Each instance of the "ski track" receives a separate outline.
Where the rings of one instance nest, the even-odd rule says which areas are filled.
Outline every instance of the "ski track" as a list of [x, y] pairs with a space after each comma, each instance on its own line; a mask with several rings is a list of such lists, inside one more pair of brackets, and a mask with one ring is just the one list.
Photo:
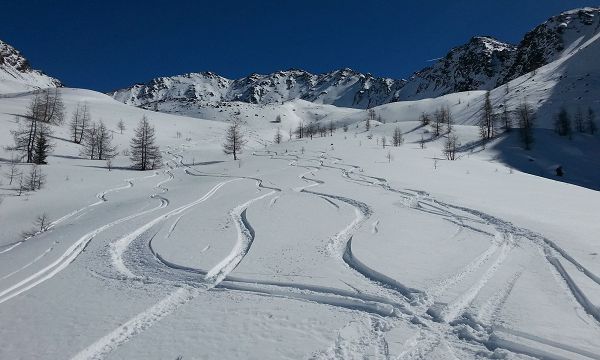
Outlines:
[[492, 257], [499, 249], [499, 245], [497, 242], [493, 242], [485, 251], [458, 272], [425, 291], [428, 299], [427, 305], [432, 305], [434, 300], [444, 293], [447, 289], [463, 281], [465, 277], [478, 269]]
[[112, 227], [158, 210], [164, 208], [166, 205], [162, 200], [160, 205], [154, 208], [127, 216], [104, 225], [82, 236], [65, 251], [65, 252], [49, 265], [19, 282], [0, 292], [0, 304], [13, 298], [47, 280], [53, 277], [58, 273], [66, 268], [70, 263], [74, 261], [85, 248], [92, 239], [102, 232]]
[[507, 300], [513, 289], [517, 281], [523, 273], [523, 270], [520, 270], [508, 281], [504, 288], [501, 289], [493, 296], [484, 303], [479, 310], [477, 317], [482, 323], [488, 326], [493, 326], [497, 317], [499, 312]]
[[512, 242], [504, 242], [499, 249], [499, 254], [494, 263], [486, 271], [478, 281], [470, 288], [446, 307], [446, 308], [440, 319], [446, 322], [449, 322], [453, 320], [465, 310], [477, 296], [481, 290], [493, 276], [507, 258], [513, 247]]
[[41, 259], [47, 254], [54, 249], [51, 247], [47, 249], [41, 254], [28, 263], [23, 266], [12, 272], [7, 274], [0, 278], [0, 280], [4, 280], [25, 269], [32, 265]]
[[[499, 251], [497, 259], [475, 284], [444, 309], [443, 314], [434, 314], [438, 321], [450, 322], [466, 309], [496, 272], [507, 258], [510, 251], [514, 245], [514, 237], [523, 237], [538, 245], [545, 245], [544, 249], [550, 248], [571, 263], [580, 271], [595, 282], [600, 284], [600, 278], [584, 267], [561, 248], [557, 246], [554, 242], [528, 230], [517, 228], [511, 224], [476, 210], [444, 203], [431, 198], [428, 193], [418, 190], [406, 189], [409, 191], [414, 192], [417, 196], [441, 206], [437, 207], [431, 204], [426, 205], [436, 210], [424, 210], [439, 216], [449, 216], [456, 225], [491, 236], [492, 234], [464, 224], [464, 220], [472, 222], [494, 226], [498, 232], [509, 238], [508, 242], [503, 243], [497, 251], [494, 244], [479, 257], [474, 260], [462, 271], [451, 278], [448, 285], [461, 281], [464, 276], [487, 261], [489, 256]], [[546, 259], [554, 265], [577, 301], [584, 309], [589, 314], [598, 320], [599, 308], [593, 305], [564, 269], [556, 258], [551, 255]], [[532, 354], [528, 349], [520, 348], [518, 344], [491, 339], [481, 343], [489, 348], [502, 347], [513, 352], [531, 355], [536, 355], [534, 350]], [[361, 175], [363, 182], [370, 182], [364, 178], [372, 178], [378, 180], [379, 184], [371, 182], [372, 185], [379, 185], [388, 190], [413, 198], [416, 196], [406, 192], [393, 189], [388, 185], [385, 179]], [[455, 214], [450, 209], [459, 210], [476, 217], [475, 219]], [[349, 179], [352, 172], [339, 168], [343, 176]], [[410, 207], [423, 211], [423, 201], [419, 201], [417, 206]], [[337, 168], [326, 165], [321, 161], [321, 167]], [[504, 298], [497, 306], [502, 306], [506, 299]], [[513, 283], [505, 295], [509, 296]], [[438, 289], [437, 293], [443, 292], [444, 289]], [[351, 249], [351, 241], [349, 241], [349, 249]], [[366, 275], [371, 274], [368, 269]], [[542, 353], [542, 357], [548, 355]]]
[[140, 180], [156, 176], [156, 172], [155, 174], [148, 176], [143, 176], [136, 178], [129, 179], [123, 180], [128, 183], [126, 185], [108, 189], [96, 194], [96, 197], [99, 201], [96, 202], [75, 210], [65, 215], [54, 221], [50, 222], [46, 228], [42, 230], [37, 232], [33, 235], [9, 245], [4, 249], [0, 251], [0, 255], [6, 253], [14, 249], [22, 244], [26, 241], [33, 237], [42, 233], [50, 230], [56, 226], [77, 215], [81, 216], [83, 212], [90, 209], [90, 208], [107, 202], [106, 195], [113, 192], [116, 192], [133, 187], [134, 185], [134, 181]]
[[253, 203], [277, 193], [275, 189], [267, 193], [246, 202], [238, 206], [231, 211], [230, 215], [236, 225], [238, 234], [236, 244], [228, 256], [227, 256], [211, 269], [207, 272], [206, 279], [214, 286], [218, 285], [230, 272], [234, 270], [248, 252], [254, 240], [255, 236], [254, 230], [247, 220], [246, 215], [247, 208]]
[[72, 360], [94, 360], [103, 359], [110, 353], [134, 337], [173, 312], [178, 308], [191, 300], [200, 293], [198, 289], [187, 286], [183, 286], [154, 305], [129, 320], [74, 356]]
[[[191, 287], [186, 285], [164, 298], [156, 304], [140, 313], [130, 320], [76, 355], [73, 359], [100, 359], [165, 317], [200, 294], [201, 290], [195, 287]], [[235, 269], [247, 253], [254, 239], [255, 234], [246, 217], [247, 208], [253, 203], [276, 193], [279, 189], [273, 188], [270, 192], [252, 199], [234, 208], [230, 214], [236, 224], [238, 232], [238, 241], [228, 256], [206, 273], [205, 279], [211, 283], [205, 285], [203, 291], [213, 288], [221, 283], [229, 273]], [[170, 235], [185, 211], [204, 202], [210, 198], [222, 187], [227, 184], [243, 178], [237, 178], [221, 182], [216, 185], [201, 198], [191, 203], [182, 206], [148, 222], [129, 234], [113, 243], [111, 255], [115, 268], [123, 275], [130, 278], [138, 277], [124, 264], [123, 255], [131, 243], [156, 225], [176, 215], [181, 214], [173, 224], [168, 235]], [[153, 256], [164, 261], [151, 247], [151, 238], [149, 244]], [[253, 178], [259, 187], [263, 187], [262, 180]]]
[[195, 206], [204, 202], [213, 196], [220, 188], [229, 183], [237, 180], [236, 178], [218, 183], [202, 197], [194, 201], [166, 213], [150, 221], [128, 234], [120, 238], [111, 244], [111, 256], [113, 265], [123, 276], [131, 278], [137, 278], [127, 267], [124, 263], [122, 257], [127, 248], [132, 241], [150, 229], [157, 224], [166, 220], [176, 215], [178, 215]]
[[[363, 171], [359, 166], [341, 163], [342, 159], [332, 158], [334, 164], [351, 167], [351, 170], [325, 164], [326, 156], [323, 152], [319, 159], [304, 159], [319, 162], [321, 167], [340, 170], [344, 179], [371, 186], [379, 186], [398, 195], [411, 208], [445, 218], [463, 228], [489, 235], [493, 234], [465, 224], [465, 221], [493, 226], [502, 237], [458, 272], [425, 292], [407, 287], [396, 280], [371, 268], [356, 258], [352, 252], [352, 236], [373, 215], [373, 210], [365, 203], [341, 196], [306, 190], [325, 183], [321, 180], [305, 177], [320, 168], [313, 167], [298, 177], [312, 183], [292, 190], [317, 196], [340, 208], [330, 198], [349, 205], [355, 209], [355, 218], [349, 225], [333, 236], [327, 246], [330, 254], [343, 260], [346, 265], [373, 283], [401, 294], [411, 303], [397, 302], [383, 297], [322, 286], [276, 281], [249, 279], [228, 275], [238, 266], [250, 249], [256, 233], [245, 215], [250, 205], [282, 190], [277, 188], [264, 186], [261, 179], [214, 174], [200, 174], [183, 163], [183, 156], [169, 152], [172, 157], [176, 167], [183, 167], [186, 174], [198, 176], [233, 177], [216, 185], [199, 199], [157, 217], [112, 243], [110, 252], [114, 268], [127, 278], [138, 279], [141, 275], [135, 275], [124, 263], [123, 256], [132, 242], [140, 238], [156, 225], [174, 216], [179, 215], [168, 230], [167, 238], [171, 235], [187, 210], [211, 198], [221, 187], [236, 180], [249, 179], [257, 181], [258, 187], [272, 190], [231, 209], [230, 215], [236, 225], [238, 235], [235, 246], [228, 255], [209, 271], [181, 266], [167, 261], [152, 249], [151, 238], [146, 245], [160, 270], [156, 273], [168, 276], [160, 280], [172, 285], [181, 283], [176, 290], [80, 352], [72, 359], [102, 359], [117, 348], [194, 298], [203, 291], [215, 288], [254, 293], [258, 295], [280, 297], [339, 307], [368, 314], [371, 326], [366, 337], [377, 344], [379, 354], [389, 359], [389, 350], [383, 333], [374, 317], [412, 317], [412, 321], [421, 326], [420, 332], [406, 343], [407, 348], [397, 359], [427, 359], [428, 354], [441, 345], [446, 345], [451, 355], [453, 351], [445, 336], [456, 339], [455, 335], [440, 333], [436, 326], [444, 329], [466, 310], [506, 260], [515, 245], [515, 238], [525, 238], [544, 248], [547, 261], [552, 264], [566, 284], [571, 293], [588, 314], [600, 322], [600, 309], [590, 302], [559, 261], [557, 255], [572, 263], [576, 268], [599, 285], [600, 278], [584, 267], [554, 242], [530, 231], [476, 210], [445, 203], [434, 199], [427, 192], [411, 189], [399, 190], [391, 188], [386, 179], [362, 174], [352, 177], [354, 170]], [[90, 241], [101, 232], [113, 226], [168, 206], [169, 201], [157, 194], [153, 194], [161, 203], [158, 207], [137, 213], [102, 226], [83, 236], [52, 264], [0, 293], [0, 304], [30, 289], [55, 275], [76, 258]], [[490, 261], [495, 255], [495, 260], [472, 286], [439, 311], [429, 307], [426, 313], [439, 323], [431, 323], [428, 317], [413, 312], [412, 307], [417, 299], [428, 307], [450, 287], [455, 285]], [[498, 348], [542, 359], [564, 359], [541, 350], [500, 338], [492, 332], [489, 337], [478, 342], [491, 350]], [[478, 317], [491, 326], [496, 315], [506, 301], [521, 273], [517, 272], [507, 284], [480, 309]], [[127, 179], [127, 184], [97, 194], [98, 202], [74, 211], [51, 223], [51, 228], [91, 207], [106, 202], [106, 194], [133, 187], [133, 179]], [[595, 359], [600, 357], [576, 348], [498, 327], [498, 331], [502, 331]], [[296, 157], [290, 166], [297, 166], [299, 155], [285, 153], [280, 158], [276, 152], [265, 150], [263, 155], [253, 152], [255, 156], [268, 156], [272, 159], [290, 160], [285, 156]], [[166, 169], [167, 178], [154, 186], [163, 193], [169, 190], [162, 185], [174, 179], [173, 173]], [[372, 234], [378, 233], [379, 219], [372, 224]], [[186, 273], [205, 275], [202, 279], [187, 277]], [[5, 253], [23, 243], [18, 242], [0, 252]], [[274, 197], [268, 205], [273, 206], [279, 197]], [[474, 217], [460, 215], [453, 211], [460, 211]], [[157, 172], [139, 179], [158, 176]], [[13, 273], [32, 265], [35, 260]], [[208, 251], [209, 245], [200, 252]]]

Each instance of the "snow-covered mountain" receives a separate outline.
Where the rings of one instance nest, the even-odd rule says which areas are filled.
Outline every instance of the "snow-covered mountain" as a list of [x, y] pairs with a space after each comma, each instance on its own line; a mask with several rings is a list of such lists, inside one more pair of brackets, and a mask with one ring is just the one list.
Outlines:
[[110, 94], [116, 99], [127, 104], [146, 107], [157, 104], [172, 102], [183, 104], [190, 103], [201, 106], [213, 106], [223, 102], [238, 101], [247, 103], [263, 105], [279, 103], [295, 99], [302, 99], [321, 104], [329, 104], [343, 107], [366, 108], [398, 100], [397, 93], [405, 81], [374, 77], [370, 74], [363, 74], [347, 68], [317, 75], [299, 69], [291, 69], [266, 75], [254, 74], [235, 80], [228, 79], [210, 72], [192, 73], [170, 77], [160, 77], [152, 80], [145, 84], [138, 84], [126, 89], [118, 90]]
[[600, 8], [584, 8], [565, 12], [553, 17], [526, 34], [519, 44], [513, 45], [488, 37], [474, 37], [465, 44], [454, 48], [431, 66], [417, 72], [407, 80], [380, 78], [346, 69], [318, 75], [295, 69], [264, 75], [254, 74], [233, 81], [209, 72], [156, 78], [145, 84], [139, 84], [109, 94], [119, 101], [136, 106], [155, 108], [160, 111], [179, 112], [184, 109], [213, 107], [223, 103], [236, 101], [259, 105], [274, 104], [296, 99], [301, 99], [321, 104], [364, 109], [392, 102], [430, 98], [457, 92], [476, 90], [491, 90], [571, 54], [576, 47], [598, 33]]
[[61, 87], [62, 85], [60, 81], [45, 74], [38, 70], [33, 69], [26, 58], [22, 56], [20, 52], [10, 45], [0, 40], [0, 93], [5, 93], [25, 91], [36, 89], [52, 87]]
[[514, 59], [511, 66], [506, 71], [502, 83], [514, 79], [570, 54], [580, 44], [598, 33], [600, 26], [598, 19], [600, 15], [600, 8], [583, 8], [565, 12], [553, 17], [526, 34], [514, 53]]
[[400, 92], [399, 97], [403, 100], [421, 99], [435, 97], [451, 93], [473, 90], [489, 90], [494, 88], [504, 76], [506, 69], [512, 65], [516, 47], [489, 37], [473, 37], [468, 43], [452, 49], [445, 57], [439, 60], [433, 65], [414, 74]]
[[600, 24], [598, 20], [600, 8], [583, 8], [565, 12], [553, 17], [526, 34], [520, 43], [516, 45], [507, 44], [489, 37], [474, 37], [467, 44], [454, 48], [444, 57], [431, 66], [415, 73], [397, 95], [402, 100], [411, 100], [435, 97], [455, 92], [474, 90], [490, 90], [537, 69], [570, 54], [578, 45], [598, 32]]

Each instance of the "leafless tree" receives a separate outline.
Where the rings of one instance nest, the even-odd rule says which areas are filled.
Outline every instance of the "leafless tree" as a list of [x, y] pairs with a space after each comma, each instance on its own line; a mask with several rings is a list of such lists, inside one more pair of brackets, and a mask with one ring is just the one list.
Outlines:
[[159, 147], [156, 143], [154, 127], [149, 122], [145, 115], [139, 122], [137, 127], [134, 131], [134, 136], [131, 141], [130, 146], [130, 159], [133, 163], [133, 167], [139, 170], [157, 169], [162, 165], [162, 158]]
[[239, 121], [234, 121], [226, 131], [226, 136], [225, 141], [223, 144], [223, 150], [225, 154], [229, 155], [233, 155], [234, 160], [238, 160], [237, 155], [242, 153], [244, 145], [246, 144], [246, 140], [245, 140], [242, 132], [241, 125]]
[[41, 167], [34, 163], [31, 167], [29, 172], [24, 180], [23, 189], [30, 191], [35, 191], [41, 189], [44, 185], [47, 177], [43, 173]]
[[47, 231], [50, 224], [49, 218], [46, 213], [41, 213], [43, 214], [38, 215], [34, 221], [34, 226], [31, 230], [24, 231], [20, 234], [23, 239], [27, 239], [32, 237], [40, 233]]
[[16, 157], [12, 156], [9, 161], [8, 164], [8, 168], [4, 173], [5, 177], [8, 179], [9, 183], [11, 186], [13, 182], [21, 173], [18, 166], [18, 160]]
[[511, 115], [508, 110], [508, 107], [506, 103], [504, 103], [503, 109], [502, 111], [501, 120], [503, 124], [505, 131], [510, 132], [512, 129], [512, 120]]
[[92, 160], [106, 160], [114, 158], [117, 153], [116, 146], [112, 145], [112, 134], [101, 120], [97, 123], [92, 123], [90, 127], [86, 130], [83, 142], [82, 154]]
[[385, 150], [385, 148], [387, 141], [385, 136], [382, 136], [381, 140], [382, 146]]
[[[126, 128], [125, 124], [122, 119], [118, 121], [117, 128], [120, 132], [120, 134], [123, 134], [123, 131], [127, 129]], [[177, 137], [179, 138], [181, 137], [181, 133], [179, 132], [178, 131], [179, 136]]]
[[455, 160], [456, 158], [457, 147], [460, 145], [458, 141], [458, 137], [453, 133], [449, 133], [447, 137], [444, 146], [444, 154], [448, 160]]
[[439, 109], [435, 111], [433, 118], [433, 122], [432, 126], [434, 134], [435, 137], [439, 137], [442, 132], [444, 127], [445, 116], [442, 110], [443, 109]]
[[98, 143], [97, 145], [98, 137], [98, 125], [95, 123], [91, 123], [89, 127], [85, 131], [82, 140], [83, 147], [80, 154], [92, 160], [96, 159], [97, 155]]
[[18, 122], [20, 124], [16, 130], [10, 130], [15, 144], [8, 149], [17, 151], [25, 162], [30, 163], [45, 163], [46, 156], [52, 147], [49, 138], [51, 131], [49, 124], [37, 120], [33, 117], [28, 115]]
[[585, 131], [584, 120], [584, 116], [582, 111], [581, 108], [578, 108], [574, 119], [575, 127], [576, 131], [582, 133]]
[[317, 127], [320, 125], [315, 125], [314, 123], [310, 123], [306, 126], [305, 130], [306, 136], [311, 138], [310, 139], [312, 140], [314, 135], [317, 131]]
[[56, 125], [61, 125], [64, 121], [64, 107], [59, 88], [47, 89], [37, 91], [29, 104], [28, 109], [27, 117], [31, 117], [38, 121], [45, 123]]
[[571, 120], [569, 115], [565, 108], [562, 108], [556, 118], [554, 126], [555, 126], [555, 131], [561, 136], [567, 136], [571, 137], [572, 132], [571, 125]]
[[117, 147], [112, 144], [112, 134], [101, 120], [100, 120], [98, 124], [97, 137], [97, 154], [98, 152], [97, 160], [104, 160], [111, 159], [115, 157], [117, 153]]
[[428, 113], [423, 112], [420, 116], [419, 120], [423, 126], [426, 126], [430, 124], [431, 120], [431, 119]]
[[393, 146], [397, 146], [395, 147], [402, 145], [403, 141], [404, 141], [401, 129], [398, 127], [397, 126], [394, 130], [393, 134], [392, 141]]
[[72, 115], [69, 125], [70, 130], [73, 141], [78, 144], [82, 142], [86, 130], [91, 122], [91, 116], [88, 107], [86, 103], [82, 104], [78, 103], [76, 108]]
[[301, 121], [295, 131], [296, 136], [299, 140], [300, 139], [304, 138], [305, 134], [305, 126], [303, 121]]
[[481, 112], [481, 117], [479, 123], [479, 128], [480, 136], [482, 140], [488, 140], [494, 137], [495, 133], [495, 115], [493, 111], [493, 108], [490, 97], [490, 91], [486, 91], [485, 96], [484, 103]]
[[282, 141], [282, 134], [279, 127], [278, 129], [277, 127], [277, 131], [274, 137], [274, 141], [276, 144], [280, 144]]
[[19, 180], [17, 190], [17, 195], [20, 196], [26, 191], [25, 179], [23, 174], [21, 173], [19, 176]]
[[453, 127], [454, 121], [452, 115], [448, 106], [444, 106], [446, 107], [443, 107], [441, 111], [442, 111], [444, 123], [446, 127], [446, 130], [449, 134], [453, 132]]
[[336, 129], [335, 124], [334, 125], [333, 121], [329, 121], [328, 128], [330, 136], [332, 136]]
[[597, 132], [597, 126], [595, 120], [595, 115], [594, 111], [590, 108], [588, 108], [588, 113], [585, 120], [586, 124], [586, 129], [589, 133], [593, 135]]
[[533, 129], [535, 124], [535, 113], [529, 104], [525, 100], [517, 107], [517, 113], [519, 121], [519, 129], [521, 140], [525, 149], [526, 150], [530, 150], [534, 141]]

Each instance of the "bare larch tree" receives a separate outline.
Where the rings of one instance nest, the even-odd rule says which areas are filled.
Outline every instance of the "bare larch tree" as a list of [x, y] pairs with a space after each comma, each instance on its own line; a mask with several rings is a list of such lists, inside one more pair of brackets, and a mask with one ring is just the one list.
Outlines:
[[134, 136], [131, 141], [130, 146], [130, 159], [133, 163], [133, 167], [141, 171], [159, 168], [162, 164], [162, 158], [159, 147], [156, 143], [154, 127], [149, 122], [145, 115], [140, 121], [134, 132]]
[[233, 155], [234, 160], [238, 160], [237, 155], [242, 153], [244, 144], [246, 144], [241, 127], [240, 121], [234, 121], [229, 127], [226, 132], [225, 141], [223, 144], [223, 150], [225, 154], [229, 155]]

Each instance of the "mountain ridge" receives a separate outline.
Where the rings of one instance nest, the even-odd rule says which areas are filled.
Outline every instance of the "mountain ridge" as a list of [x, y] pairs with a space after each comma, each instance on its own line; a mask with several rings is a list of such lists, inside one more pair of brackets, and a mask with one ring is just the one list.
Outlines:
[[62, 87], [63, 85], [59, 80], [49, 76], [39, 70], [33, 69], [29, 62], [17, 49], [0, 39], [0, 92], [4, 93], [26, 91], [43, 88], [54, 87]]
[[321, 104], [363, 109], [398, 101], [415, 100], [437, 97], [457, 92], [477, 90], [492, 90], [560, 58], [568, 50], [576, 46], [581, 36], [590, 36], [598, 32], [600, 24], [596, 21], [600, 16], [600, 8], [587, 7], [567, 11], [552, 17], [525, 34], [522, 40], [517, 44], [506, 43], [489, 36], [474, 36], [464, 44], [451, 48], [448, 53], [433, 64], [416, 72], [406, 80], [374, 76], [369, 73], [361, 73], [348, 68], [344, 68], [320, 74], [313, 74], [307, 71], [293, 68], [268, 74], [253, 74], [234, 80], [228, 79], [211, 72], [189, 73], [181, 75], [159, 77], [144, 83], [107, 93], [119, 101], [132, 105], [159, 109], [162, 103], [181, 103], [200, 106], [217, 106], [222, 103], [239, 101], [254, 104], [265, 105], [279, 103], [295, 99], [301, 99]]

